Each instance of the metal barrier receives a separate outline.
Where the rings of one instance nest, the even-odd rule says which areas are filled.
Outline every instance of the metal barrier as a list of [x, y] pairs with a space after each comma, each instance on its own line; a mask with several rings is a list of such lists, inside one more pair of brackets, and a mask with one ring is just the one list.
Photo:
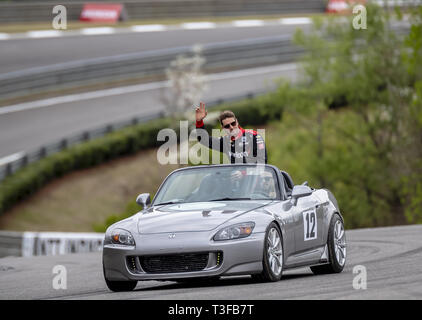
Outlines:
[[[66, 88], [72, 88], [84, 86], [90, 84], [109, 82], [152, 76], [164, 77], [166, 69], [177, 55], [193, 55], [195, 50], [196, 46], [185, 46], [168, 49], [151, 50], [146, 52], [125, 54], [113, 56], [81, 60], [0, 74], [0, 99], [11, 98], [33, 93], [37, 93]], [[292, 44], [291, 35], [284, 35], [206, 44], [202, 46], [202, 54], [206, 61], [203, 71], [210, 72], [226, 68], [239, 69], [257, 66], [284, 63], [293, 61], [304, 50]], [[409, 26], [398, 25], [393, 28], [399, 33], [408, 30]]]
[[[156, 0], [118, 1], [107, 0], [102, 2], [111, 2], [124, 4], [130, 19], [184, 18], [235, 16], [279, 14], [312, 13], [324, 12], [325, 8], [325, 0], [319, 0], [210, 0]], [[40, 2], [28, 1], [17, 1], [10, 3], [0, 3], [0, 23], [5, 22], [21, 22], [36, 21], [51, 22], [53, 18], [52, 10], [55, 5], [59, 4], [64, 5], [67, 9], [67, 16], [68, 20], [78, 20], [84, 3], [92, 1], [79, 0], [61, 1], [45, 0]]]
[[[194, 55], [195, 46], [185, 46], [176, 48], [155, 50], [138, 53], [133, 53], [92, 59], [88, 59], [6, 73], [0, 75], [0, 98], [8, 98], [46, 91], [53, 89], [79, 87], [87, 84], [100, 83], [151, 76], [159, 76], [164, 77], [166, 69], [177, 55]], [[205, 73], [225, 68], [237, 69], [268, 64], [275, 64], [289, 62], [303, 50], [291, 43], [290, 37], [285, 35], [207, 44], [202, 46], [202, 54], [206, 61], [204, 68]]]

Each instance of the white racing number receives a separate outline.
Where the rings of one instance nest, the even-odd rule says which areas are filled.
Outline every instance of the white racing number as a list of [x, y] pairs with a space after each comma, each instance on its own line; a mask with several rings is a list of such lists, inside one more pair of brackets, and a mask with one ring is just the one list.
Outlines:
[[316, 211], [314, 210], [311, 210], [303, 212], [304, 233], [304, 241], [312, 240], [317, 238], [317, 222]]

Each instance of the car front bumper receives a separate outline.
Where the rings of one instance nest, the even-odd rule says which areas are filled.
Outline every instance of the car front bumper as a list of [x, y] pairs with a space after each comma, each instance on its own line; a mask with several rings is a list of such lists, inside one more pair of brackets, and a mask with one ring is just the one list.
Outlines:
[[[241, 239], [222, 241], [216, 241], [212, 240], [212, 235], [206, 232], [186, 232], [173, 234], [170, 238], [168, 233], [152, 234], [141, 235], [135, 238], [136, 246], [130, 247], [111, 244], [104, 245], [103, 252], [103, 258], [104, 274], [107, 279], [113, 281], [142, 280], [164, 280], [205, 277], [236, 275], [259, 273], [262, 271], [262, 263], [265, 233], [254, 233], [249, 237]], [[146, 272], [139, 263], [140, 260], [133, 260], [132, 257], [171, 255], [197, 253], [199, 252], [210, 253], [208, 262], [206, 267], [199, 271], [158, 273], [156, 272]], [[217, 253], [221, 253], [222, 261], [217, 262], [215, 257]]]

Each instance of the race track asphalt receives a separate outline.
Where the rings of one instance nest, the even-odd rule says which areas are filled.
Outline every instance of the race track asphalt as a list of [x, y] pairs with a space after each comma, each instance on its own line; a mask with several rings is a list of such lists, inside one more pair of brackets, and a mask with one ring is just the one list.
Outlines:
[[120, 33], [104, 35], [80, 35], [52, 38], [20, 39], [0, 41], [0, 50], [1, 54], [0, 65], [0, 74], [38, 67], [80, 60], [134, 53], [152, 50], [218, 42], [291, 34], [299, 27], [306, 30], [308, 25], [278, 25], [265, 25], [257, 27], [220, 27], [213, 29], [191, 30], [170, 30], [159, 32], [129, 33]]
[[[111, 123], [128, 120], [135, 116], [144, 116], [165, 110], [165, 105], [162, 98], [168, 89], [161, 83], [141, 85], [135, 91], [130, 88], [120, 88], [119, 94], [109, 94], [111, 90], [98, 91], [93, 98], [85, 99], [79, 94], [74, 95], [75, 99], [69, 101], [62, 97], [56, 98], [54, 103], [48, 106], [37, 107], [37, 102], [25, 103], [31, 108], [3, 113], [9, 109], [6, 107], [0, 108], [0, 158], [24, 151], [28, 152], [47, 144], [58, 142], [63, 138], [79, 134], [86, 130], [90, 130], [105, 126]], [[283, 77], [288, 80], [295, 80], [297, 76], [296, 65], [287, 64], [232, 72], [209, 75], [206, 82], [207, 87], [202, 100], [206, 102], [241, 95], [245, 95], [250, 92], [256, 92], [275, 89], [275, 84], [274, 80]]]
[[[0, 259], [0, 299], [12, 300], [17, 299], [122, 299], [195, 300], [218, 300], [241, 299], [250, 300], [269, 299], [389, 299], [422, 299], [422, 225], [350, 230], [346, 230], [347, 244], [347, 261], [343, 273], [314, 276], [308, 267], [285, 271], [281, 281], [274, 283], [259, 283], [252, 281], [249, 276], [235, 277], [223, 277], [218, 282], [205, 284], [201, 283], [181, 284], [169, 281], [163, 282], [151, 281], [139, 282], [135, 290], [131, 292], [115, 293], [108, 290], [103, 279], [101, 260], [101, 253], [91, 253], [56, 256], [26, 258], [18, 257], [8, 257]], [[52, 283], [55, 275], [52, 271], [55, 265], [64, 265], [67, 271], [67, 289], [54, 290]], [[353, 285], [354, 278], [362, 273], [353, 273], [354, 268], [362, 268], [358, 266], [362, 266], [366, 269], [367, 279], [367, 289], [355, 289]]]

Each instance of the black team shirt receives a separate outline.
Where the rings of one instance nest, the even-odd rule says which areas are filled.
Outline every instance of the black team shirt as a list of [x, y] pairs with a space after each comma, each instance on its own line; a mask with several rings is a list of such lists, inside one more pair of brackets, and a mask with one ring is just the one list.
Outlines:
[[[255, 164], [259, 163], [263, 164], [267, 164], [267, 153], [263, 137], [253, 130], [244, 129], [239, 126], [239, 132], [236, 137], [227, 135], [223, 137], [211, 137], [205, 130], [203, 120], [200, 121], [196, 121], [197, 138], [200, 143], [207, 147], [221, 152], [226, 154], [232, 164], [237, 163], [248, 163]], [[207, 139], [202, 139], [202, 135], [209, 138]]]

